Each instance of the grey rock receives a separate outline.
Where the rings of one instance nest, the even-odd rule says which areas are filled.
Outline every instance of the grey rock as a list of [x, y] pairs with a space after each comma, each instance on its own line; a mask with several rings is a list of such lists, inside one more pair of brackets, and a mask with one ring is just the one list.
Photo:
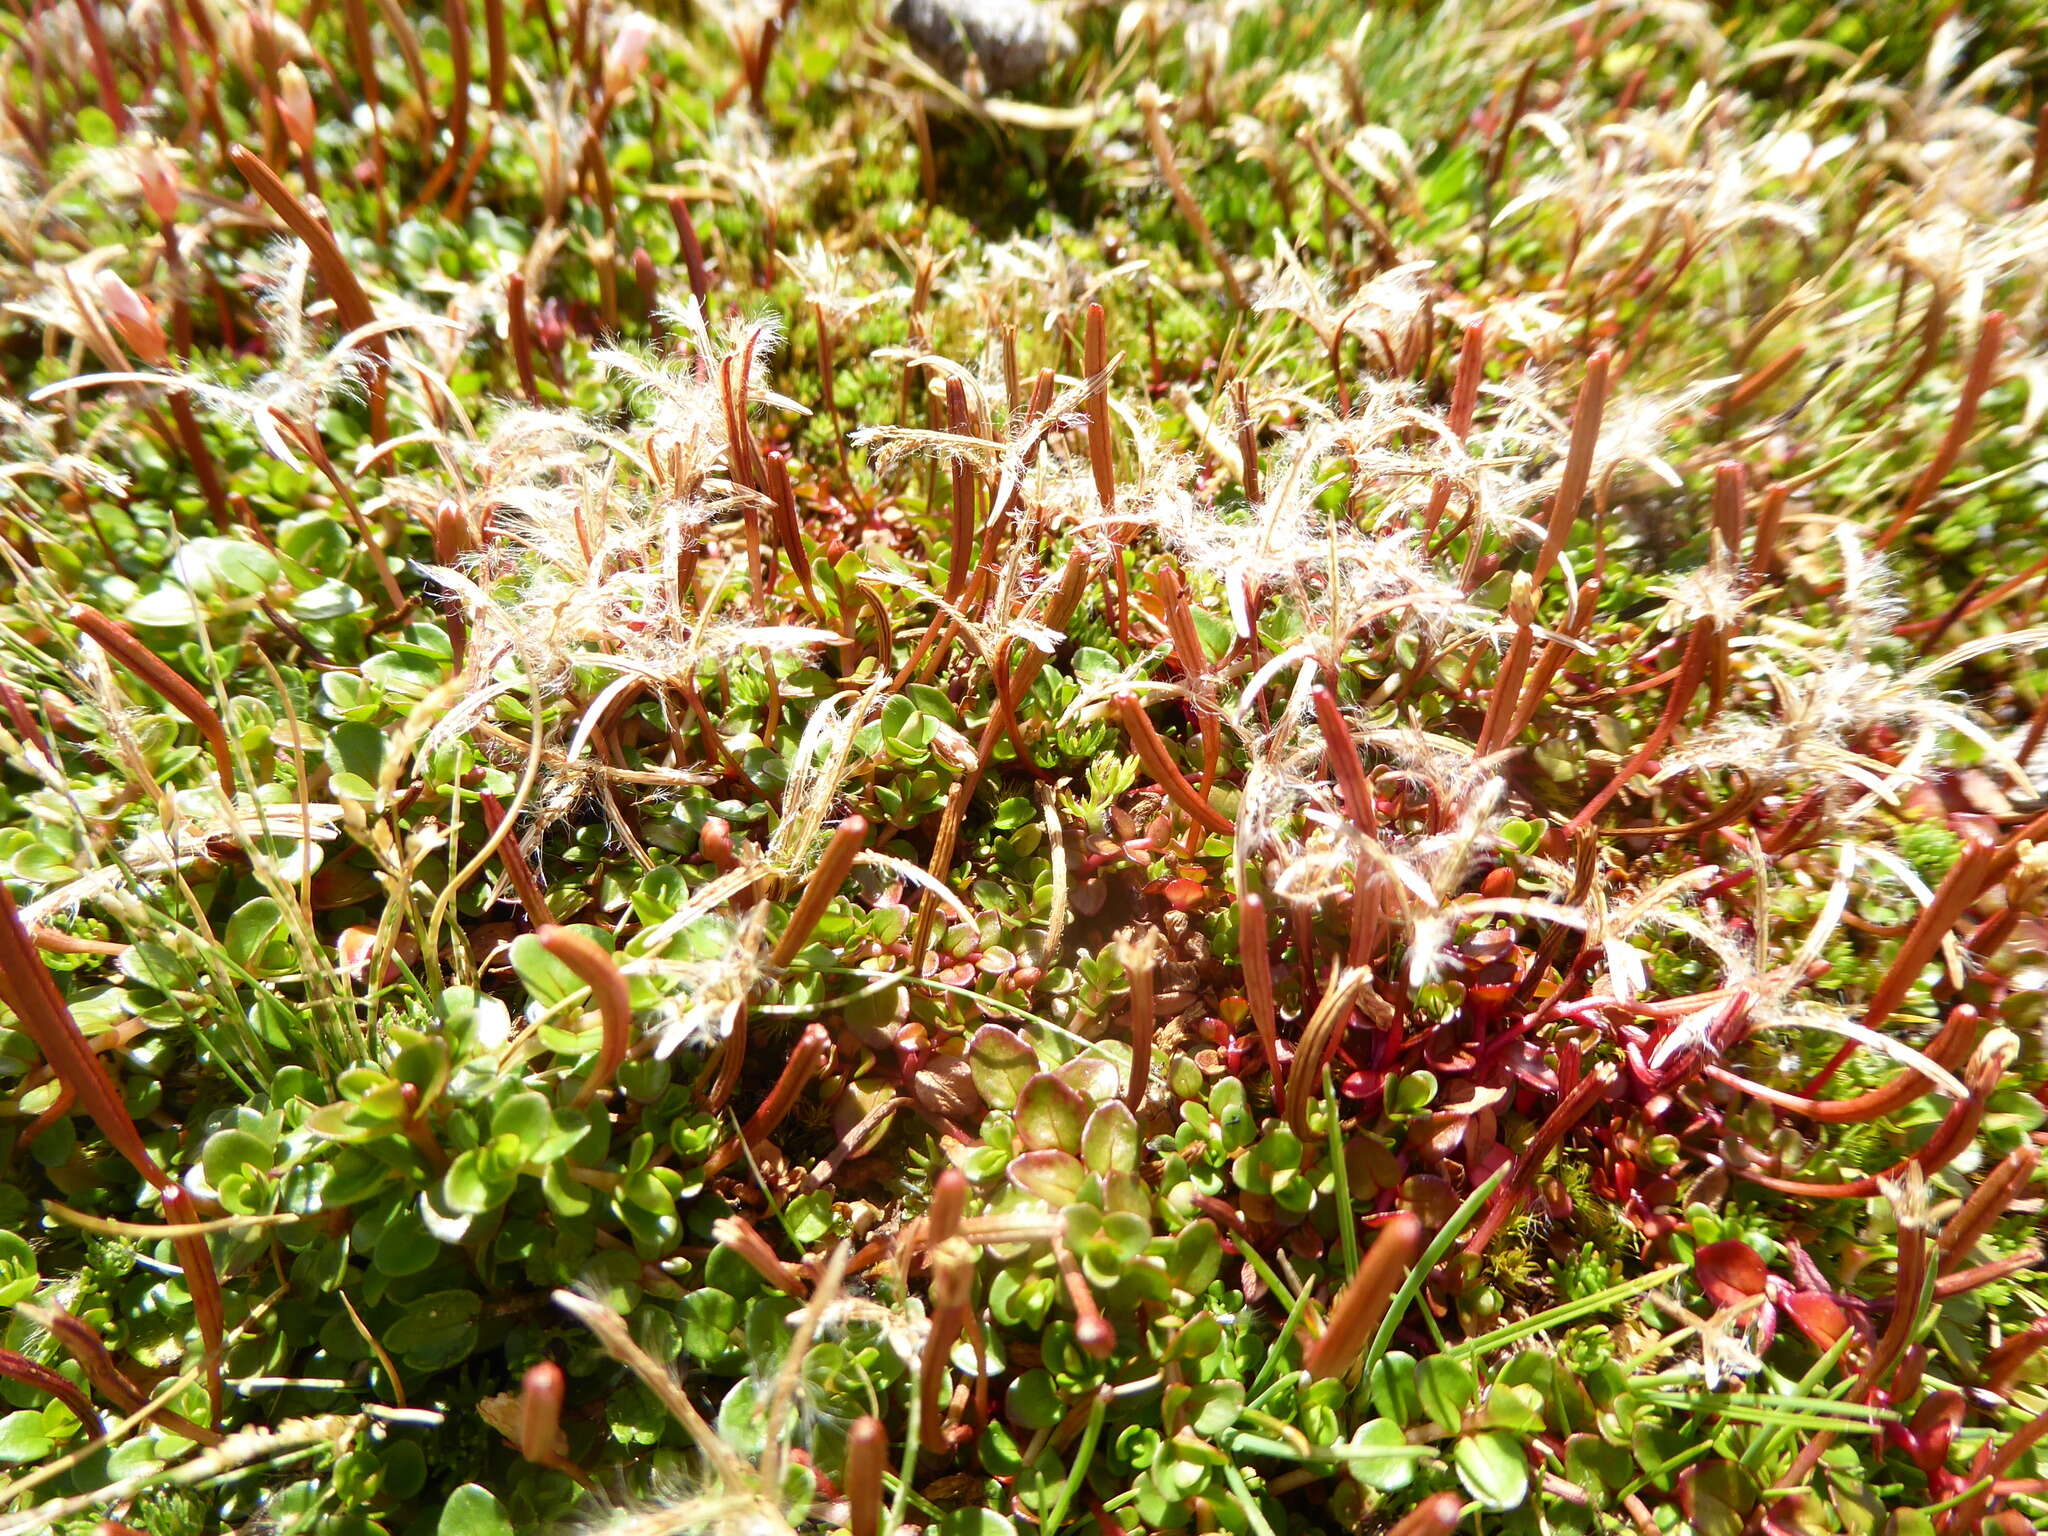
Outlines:
[[1036, 0], [893, 0], [889, 22], [905, 35], [917, 52], [955, 83], [968, 83], [970, 68], [979, 75], [983, 90], [1000, 93], [1028, 86], [1075, 46], [1074, 33], [1052, 9]]

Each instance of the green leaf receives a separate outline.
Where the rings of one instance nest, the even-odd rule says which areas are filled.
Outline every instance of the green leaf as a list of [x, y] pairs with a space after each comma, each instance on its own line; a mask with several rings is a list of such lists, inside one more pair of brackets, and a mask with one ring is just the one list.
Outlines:
[[454, 1363], [467, 1355], [475, 1342], [482, 1299], [475, 1292], [448, 1289], [406, 1304], [399, 1317], [384, 1334], [385, 1345], [416, 1368], [434, 1369]]
[[11, 1413], [0, 1419], [0, 1463], [21, 1463], [38, 1461], [48, 1456], [52, 1448], [52, 1441], [41, 1412], [33, 1410], [24, 1410]]
[[[1386, 1418], [1375, 1418], [1360, 1427], [1350, 1439], [1347, 1449], [1352, 1454], [1347, 1457], [1353, 1476], [1369, 1487], [1384, 1492], [1397, 1491], [1408, 1486], [1415, 1476], [1416, 1467], [1407, 1438], [1401, 1426]], [[1403, 1454], [1373, 1455], [1377, 1451], [1398, 1452]]]
[[1527, 1462], [1517, 1437], [1502, 1431], [1488, 1431], [1460, 1438], [1452, 1456], [1461, 1483], [1476, 1501], [1495, 1512], [1517, 1508], [1526, 1496], [1529, 1478]]
[[283, 910], [276, 901], [266, 896], [252, 899], [237, 910], [229, 920], [224, 936], [224, 943], [230, 957], [241, 967], [250, 967], [284, 923]]
[[514, 1094], [500, 1103], [492, 1115], [492, 1136], [512, 1136], [521, 1144], [529, 1161], [537, 1160], [556, 1129], [553, 1108], [545, 1096], [535, 1091], [525, 1090]]
[[1137, 1168], [1141, 1142], [1139, 1127], [1130, 1109], [1120, 1100], [1111, 1100], [1097, 1106], [1088, 1119], [1082, 1133], [1082, 1157], [1091, 1172], [1102, 1174], [1120, 1171], [1133, 1172]]
[[1433, 1355], [1420, 1361], [1416, 1375], [1416, 1395], [1422, 1409], [1443, 1429], [1454, 1432], [1460, 1428], [1466, 1410], [1476, 1395], [1476, 1384], [1471, 1371], [1458, 1362], [1442, 1355]]
[[268, 1172], [272, 1165], [272, 1149], [269, 1143], [245, 1130], [228, 1128], [207, 1138], [201, 1153], [202, 1173], [209, 1187], [218, 1190], [225, 1179], [251, 1168], [260, 1174]]
[[983, 1025], [969, 1043], [967, 1058], [976, 1090], [985, 1103], [996, 1109], [1008, 1109], [1015, 1106], [1023, 1089], [1037, 1070], [1037, 1059], [1030, 1046], [1016, 1033], [999, 1025]]
[[38, 1270], [35, 1252], [27, 1241], [15, 1233], [0, 1231], [0, 1306], [11, 1306], [33, 1294], [38, 1282]]
[[936, 1536], [1016, 1536], [1016, 1529], [1009, 1520], [988, 1508], [966, 1507], [945, 1512], [936, 1524]]
[[1025, 1430], [1034, 1431], [1049, 1429], [1059, 1422], [1064, 1412], [1064, 1404], [1051, 1373], [1043, 1368], [1035, 1368], [1020, 1375], [1008, 1388], [1005, 1397], [1005, 1408], [1011, 1421]]
[[515, 1536], [514, 1527], [506, 1511], [495, 1496], [478, 1484], [470, 1483], [457, 1488], [443, 1507], [437, 1527], [437, 1536]]
[[1053, 1074], [1039, 1073], [1026, 1083], [1017, 1101], [1016, 1118], [1020, 1146], [1027, 1151], [1054, 1150], [1070, 1154], [1079, 1154], [1088, 1104], [1079, 1093]]

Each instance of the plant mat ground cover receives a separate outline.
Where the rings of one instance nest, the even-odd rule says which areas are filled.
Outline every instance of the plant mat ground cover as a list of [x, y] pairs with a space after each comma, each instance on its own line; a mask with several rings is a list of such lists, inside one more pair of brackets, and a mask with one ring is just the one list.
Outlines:
[[[37, 0], [0, 24], [0, 1531], [410, 1533], [1443, 1533], [2024, 1536], [2048, 1510], [2048, 1294], [2038, 1236], [2048, 893], [2048, 459], [2048, 201], [2041, 15], [2031, 7], [1594, 4], [963, 4], [938, 42], [843, 3]], [[1034, 38], [1035, 65], [976, 52], [1006, 27]]]

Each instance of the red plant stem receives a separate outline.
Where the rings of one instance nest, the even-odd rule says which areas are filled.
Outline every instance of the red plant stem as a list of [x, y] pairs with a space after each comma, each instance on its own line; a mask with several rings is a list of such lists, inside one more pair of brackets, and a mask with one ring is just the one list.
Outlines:
[[1875, 540], [1873, 547], [1880, 551], [1886, 549], [1933, 495], [1955, 465], [1973, 429], [1981, 398], [1990, 386], [2006, 331], [2006, 317], [1998, 310], [1984, 314], [1975, 350], [1957, 403], [1956, 412], [1932, 459], [1912, 488], [1904, 504]]
[[1981, 1375], [1985, 1387], [1994, 1394], [2004, 1396], [2009, 1392], [2025, 1362], [2048, 1343], [2048, 1322], [2039, 1322], [2005, 1341], [1984, 1356], [1981, 1363]]
[[1919, 1319], [1919, 1301], [1927, 1275], [1929, 1245], [1924, 1229], [1903, 1219], [1899, 1224], [1893, 1294], [1896, 1304], [1884, 1333], [1877, 1342], [1861, 1374], [1859, 1390], [1851, 1397], [1864, 1397], [1885, 1378], [1907, 1348]]
[[1260, 473], [1258, 439], [1258, 426], [1248, 407], [1246, 391], [1240, 382], [1236, 391], [1239, 422], [1238, 429], [1238, 446], [1241, 478], [1247, 503], [1255, 505], [1260, 501]]
[[377, 232], [380, 239], [385, 236], [388, 226], [387, 160], [382, 129], [381, 87], [376, 74], [376, 56], [365, 0], [343, 0], [344, 20], [356, 69], [356, 79], [371, 121], [370, 154], [375, 191], [373, 199]]
[[[508, 832], [498, 846], [498, 859], [531, 923], [536, 930], [553, 927], [557, 921], [544, 890], [528, 862], [515, 832]], [[487, 791], [480, 791], [478, 797], [479, 806], [490, 834], [496, 836], [507, 815], [494, 795]]]
[[1749, 555], [1749, 569], [1754, 576], [1768, 576], [1774, 574], [1779, 564], [1777, 543], [1783, 510], [1789, 498], [1788, 487], [1773, 484], [1765, 493], [1754, 528]]
[[844, 883], [867, 839], [870, 824], [858, 814], [843, 819], [831, 838], [769, 960], [771, 970], [786, 967], [800, 951]]
[[234, 769], [226, 731], [218, 715], [201, 693], [153, 653], [127, 626], [111, 619], [88, 605], [78, 604], [67, 615], [68, 620], [97, 643], [141, 681], [158, 693], [192, 723], [207, 743], [213, 757], [223, 797], [232, 800]]
[[743, 1127], [744, 1141], [750, 1146], [763, 1142], [775, 1131], [795, 1106], [798, 1097], [823, 1067], [832, 1044], [832, 1034], [821, 1025], [812, 1023], [801, 1033], [789, 1059], [770, 1092]]
[[[1995, 847], [1975, 829], [1965, 825], [1962, 850], [1896, 952], [1865, 1009], [1861, 1023], [1872, 1029], [1882, 1028], [1904, 1000], [1928, 962], [1936, 957], [1944, 938], [1982, 892], [1994, 865]], [[1855, 1042], [1847, 1041], [1807, 1086], [1807, 1095], [1816, 1094], [1857, 1049]]]
[[1240, 949], [1248, 1002], [1273, 1081], [1276, 1100], [1283, 1094], [1284, 1089], [1277, 1031], [1277, 1018], [1271, 970], [1269, 922], [1263, 897], [1255, 892], [1246, 892], [1240, 903]]
[[1531, 579], [1539, 586], [1561, 554], [1587, 490], [1608, 389], [1611, 353], [1604, 347], [1593, 354], [1574, 409], [1568, 453], [1562, 478], [1552, 505], [1544, 540]]
[[2029, 173], [2023, 195], [2023, 202], [2030, 204], [2038, 200], [2044, 183], [2048, 183], [2048, 104], [2044, 104], [2037, 114]]
[[118, 90], [113, 63], [99, 15], [97, 0], [76, 0], [91, 69], [103, 110], [112, 121], [117, 131], [124, 134], [130, 129], [130, 118]]
[[786, 552], [814, 613], [821, 611], [813, 580], [813, 567], [804, 544], [792, 486], [787, 470], [787, 455], [776, 448], [762, 455], [764, 490], [770, 501], [770, 514], [778, 545]]
[[1986, 1510], [1996, 1484], [2012, 1466], [2048, 1433], [2048, 1415], [2038, 1415], [2013, 1433], [1995, 1453], [1987, 1441], [1966, 1476], [1970, 1485], [1989, 1483], [1965, 1502], [1948, 1511], [1938, 1529], [1946, 1536], [1962, 1536], [1982, 1530]]
[[677, 234], [692, 293], [708, 315], [709, 278], [696, 228], [686, 199], [679, 193], [670, 197], [668, 205]]
[[848, 1524], [850, 1536], [880, 1536], [884, 1475], [887, 1469], [888, 1434], [881, 1420], [872, 1415], [863, 1415], [847, 1430], [845, 1471], [841, 1485], [849, 1507]]
[[1084, 330], [1083, 365], [1084, 377], [1093, 382], [1085, 403], [1090, 466], [1100, 507], [1106, 517], [1115, 514], [1116, 491], [1107, 392], [1107, 364], [1105, 314], [1101, 303], [1092, 303], [1087, 307]]
[[1805, 354], [1806, 343], [1797, 343], [1772, 360], [1752, 370], [1732, 389], [1721, 405], [1720, 412], [1724, 419], [1736, 416], [1795, 366]]
[[2039, 1160], [2038, 1150], [2025, 1144], [2009, 1153], [1982, 1181], [1940, 1231], [1938, 1242], [1943, 1271], [1951, 1271], [1972, 1253], [1980, 1240], [1991, 1231], [2032, 1177]]
[[10, 891], [0, 882], [0, 996], [52, 1070], [109, 1141], [138, 1174], [160, 1192], [176, 1187], [148, 1151], [120, 1094], [92, 1046], [79, 1029], [21, 919]]
[[1126, 689], [1117, 693], [1114, 701], [1136, 754], [1147, 771], [1162, 790], [1200, 825], [1210, 832], [1226, 836], [1234, 834], [1235, 824], [1199, 793], [1173, 761], [1164, 743], [1152, 726], [1136, 696]]
[[1612, 1063], [1601, 1063], [1579, 1081], [1544, 1120], [1515, 1162], [1507, 1181], [1492, 1197], [1488, 1209], [1463, 1249], [1472, 1258], [1482, 1253], [1526, 1195], [1546, 1160], [1569, 1132], [1613, 1086], [1618, 1076]]
[[569, 969], [588, 987], [601, 1015], [602, 1037], [596, 1061], [574, 1100], [576, 1107], [586, 1106], [608, 1086], [627, 1054], [630, 1045], [632, 1010], [627, 981], [611, 956], [586, 935], [552, 924], [537, 928], [534, 937], [549, 954]]
[[[148, 1404], [144, 1392], [123, 1373], [92, 1326], [61, 1309], [34, 1312], [34, 1317], [79, 1366], [92, 1386], [124, 1415], [137, 1413]], [[218, 1430], [198, 1424], [161, 1406], [152, 1414], [159, 1424], [201, 1445], [212, 1446], [220, 1444], [223, 1438]]]
[[1514, 635], [1497, 671], [1475, 745], [1476, 755], [1485, 756], [1499, 749], [1508, 739], [1503, 727], [1521, 700], [1524, 679], [1534, 644], [1535, 599], [1533, 585], [1525, 580], [1518, 580], [1510, 597], [1509, 610], [1515, 624]]
[[[221, 1412], [223, 1393], [221, 1366], [225, 1340], [225, 1304], [216, 1267], [205, 1234], [187, 1230], [170, 1238], [192, 1301], [195, 1319], [207, 1357], [207, 1387], [212, 1414], [217, 1423]], [[183, 1188], [175, 1185], [162, 1189], [160, 1196], [168, 1222], [176, 1226], [195, 1227], [201, 1219], [194, 1197]]]
[[713, 1223], [713, 1233], [717, 1241], [730, 1248], [770, 1284], [799, 1299], [805, 1296], [807, 1287], [803, 1276], [779, 1257], [765, 1237], [744, 1216], [731, 1216]]
[[504, 6], [504, 0], [483, 0], [487, 53], [488, 105], [493, 113], [503, 109], [509, 73], [509, 56]]
[[1716, 627], [1711, 619], [1702, 619], [1694, 626], [1677, 680], [1672, 689], [1660, 719], [1640, 748], [1568, 825], [1568, 832], [1587, 827], [1626, 784], [1662, 751], [1699, 686], [1715, 649]]
[[1075, 1341], [1084, 1353], [1097, 1360], [1107, 1359], [1114, 1350], [1116, 1341], [1115, 1330], [1101, 1311], [1086, 1277], [1081, 1273], [1061, 1233], [1056, 1229], [1052, 1243], [1062, 1282], [1076, 1314]]
[[1746, 518], [1746, 490], [1743, 466], [1737, 461], [1716, 466], [1714, 487], [1713, 524], [1723, 552], [1730, 559], [1737, 557], [1741, 548]]
[[468, 15], [468, 0], [445, 0], [443, 12], [448, 34], [447, 50], [451, 68], [449, 107], [446, 118], [450, 134], [448, 161], [459, 165], [468, 157], [470, 125], [471, 42]]
[[1335, 1298], [1322, 1334], [1304, 1354], [1303, 1367], [1312, 1381], [1339, 1378], [1352, 1369], [1370, 1343], [1396, 1291], [1413, 1266], [1423, 1246], [1423, 1224], [1417, 1216], [1406, 1210], [1398, 1212], [1379, 1232], [1355, 1274]]
[[38, 722], [29, 708], [26, 698], [10, 679], [0, 674], [0, 701], [16, 733], [24, 743], [39, 750], [45, 758], [54, 763], [56, 758]]
[[1988, 891], [2006, 879], [2018, 865], [2025, 844], [2038, 841], [2048, 834], [2048, 811], [2034, 817], [2004, 838], [1986, 872], [1980, 892]]
[[88, 1397], [68, 1379], [49, 1367], [10, 1350], [0, 1349], [0, 1377], [48, 1394], [62, 1403], [94, 1437], [104, 1435], [104, 1422]]
[[[1557, 674], [1572, 653], [1572, 646], [1561, 636], [1548, 642], [1529, 673], [1513, 715], [1501, 733], [1501, 743], [1514, 741], [1532, 724]], [[1575, 639], [1584, 633], [1592, 618], [1602, 587], [1599, 579], [1590, 579], [1580, 586], [1575, 606], [1563, 633]]]
[[[1207, 679], [1208, 662], [1182, 582], [1170, 564], [1155, 568], [1150, 584], [1159, 600], [1172, 651], [1192, 689], [1200, 689]], [[1203, 773], [1200, 790], [1206, 800], [1222, 755], [1222, 731], [1218, 711], [1199, 693], [1189, 699], [1203, 737]]]
[[182, 447], [213, 518], [217, 532], [225, 534], [231, 524], [232, 517], [217, 464], [205, 440], [187, 394], [182, 389], [169, 392], [168, 406]]

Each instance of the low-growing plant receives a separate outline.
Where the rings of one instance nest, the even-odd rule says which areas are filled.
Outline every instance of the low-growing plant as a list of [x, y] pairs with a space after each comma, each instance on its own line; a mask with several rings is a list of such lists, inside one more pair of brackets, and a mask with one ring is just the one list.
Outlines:
[[0, 43], [0, 434], [0, 1154], [0, 1530], [485, 1535], [560, 1526], [651, 1532], [1555, 1532], [1793, 1536], [2030, 1531], [2048, 1508], [2040, 1180], [2048, 846], [2039, 403], [2048, 149], [2032, 16], [1770, 6], [1069, 7], [1020, 75], [972, 15], [898, 34], [851, 7], [285, 4], [25, 7]]

